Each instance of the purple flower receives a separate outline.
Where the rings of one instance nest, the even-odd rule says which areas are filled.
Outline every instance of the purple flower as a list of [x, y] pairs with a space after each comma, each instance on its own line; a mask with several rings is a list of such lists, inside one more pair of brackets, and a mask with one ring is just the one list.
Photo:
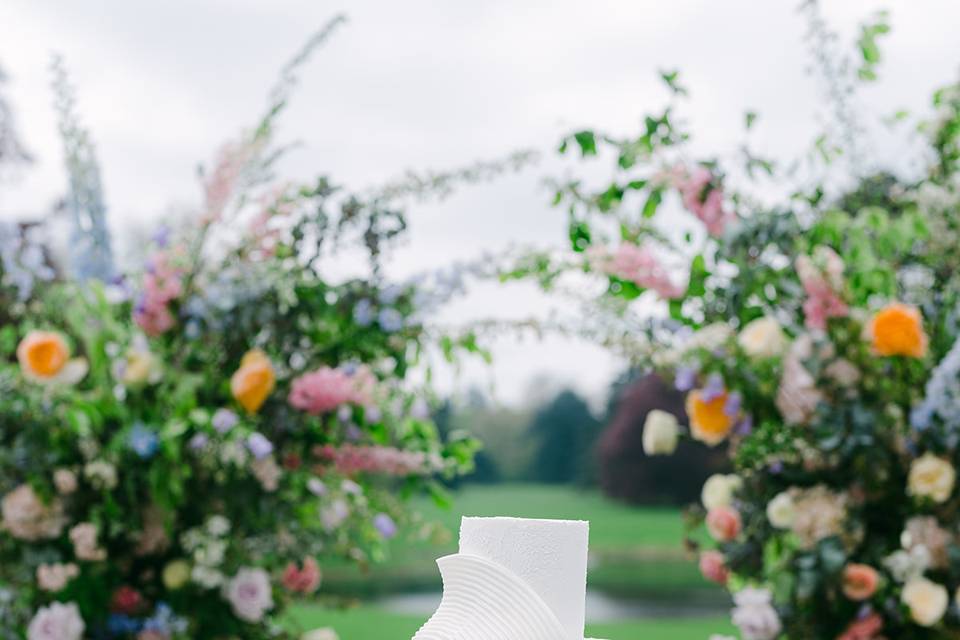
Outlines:
[[355, 442], [359, 441], [363, 436], [363, 432], [361, 428], [352, 422], [347, 425], [345, 432], [345, 436], [348, 441]]
[[209, 442], [208, 436], [202, 433], [198, 433], [193, 436], [189, 442], [189, 447], [194, 450], [199, 450], [205, 448]]
[[404, 322], [402, 314], [394, 308], [386, 308], [381, 310], [378, 316], [378, 322], [381, 329], [388, 333], [393, 333], [402, 329]]
[[212, 425], [217, 432], [223, 435], [230, 431], [238, 422], [239, 420], [238, 416], [231, 410], [224, 408], [219, 408], [214, 414], [212, 418]]
[[373, 524], [380, 534], [385, 539], [391, 539], [397, 534], [397, 526], [393, 519], [386, 513], [378, 513], [373, 520]]
[[417, 398], [412, 405], [410, 411], [410, 416], [418, 420], [427, 420], [430, 416], [430, 408], [427, 402], [422, 398]]
[[743, 416], [739, 423], [737, 425], [735, 429], [736, 434], [742, 436], [746, 436], [751, 434], [753, 430], [753, 419], [751, 415], [748, 414]]
[[376, 423], [381, 421], [382, 417], [382, 413], [379, 407], [373, 406], [367, 406], [364, 411], [364, 417], [368, 423]]
[[325, 483], [318, 478], [309, 478], [306, 485], [309, 492], [316, 496], [324, 496], [327, 492], [327, 488]]
[[723, 395], [725, 391], [725, 387], [723, 379], [720, 374], [714, 373], [709, 376], [706, 384], [701, 393], [701, 399], [705, 402], [710, 402], [718, 398]]
[[356, 324], [362, 327], [366, 327], [373, 323], [374, 317], [373, 309], [371, 301], [367, 299], [361, 299], [355, 306], [353, 312], [353, 317]]
[[696, 383], [697, 370], [692, 367], [681, 367], [676, 371], [674, 385], [677, 390], [683, 392], [687, 392], [693, 389]]
[[337, 416], [339, 421], [345, 423], [350, 421], [352, 417], [353, 412], [353, 408], [348, 404], [344, 404], [339, 408], [337, 412]]
[[736, 392], [731, 392], [728, 396], [723, 409], [725, 415], [729, 417], [735, 417], [740, 413], [742, 401], [742, 397], [740, 393]]
[[348, 479], [344, 479], [341, 484], [341, 488], [345, 493], [357, 496], [362, 495], [363, 491], [362, 487], [354, 481]]
[[262, 459], [268, 456], [273, 452], [274, 448], [273, 444], [265, 436], [258, 432], [254, 432], [247, 438], [246, 445], [251, 454], [257, 459]]
[[782, 472], [784, 467], [783, 461], [778, 459], [769, 463], [768, 467], [769, 471], [773, 474], [778, 474]]

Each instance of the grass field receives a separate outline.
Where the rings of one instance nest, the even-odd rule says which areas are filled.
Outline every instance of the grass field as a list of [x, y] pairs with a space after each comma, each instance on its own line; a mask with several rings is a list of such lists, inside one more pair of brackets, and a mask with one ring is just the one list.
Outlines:
[[[306, 630], [322, 627], [330, 627], [336, 630], [342, 640], [409, 640], [423, 622], [422, 618], [389, 614], [370, 607], [364, 607], [343, 611], [331, 611], [309, 606], [301, 606], [292, 611], [291, 618], [295, 629]], [[642, 621], [618, 624], [588, 625], [586, 632], [588, 636], [613, 640], [638, 640], [642, 638], [653, 640], [706, 640], [712, 633], [733, 633], [727, 619], [706, 619], [654, 621]]]
[[440, 522], [446, 531], [441, 544], [433, 544], [422, 541], [399, 540], [392, 546], [390, 559], [384, 564], [373, 567], [365, 575], [349, 564], [327, 565], [325, 573], [326, 591], [351, 596], [368, 596], [399, 591], [440, 590], [439, 578], [434, 561], [437, 557], [456, 552], [460, 516], [517, 516], [536, 518], [582, 519], [590, 520], [591, 575], [591, 587], [621, 594], [650, 593], [669, 595], [670, 591], [709, 587], [702, 579], [693, 563], [683, 554], [680, 543], [683, 529], [681, 514], [674, 508], [633, 508], [609, 501], [597, 493], [560, 486], [523, 485], [494, 485], [490, 486], [471, 486], [456, 494], [452, 510], [443, 510], [424, 500], [415, 505], [428, 521]]

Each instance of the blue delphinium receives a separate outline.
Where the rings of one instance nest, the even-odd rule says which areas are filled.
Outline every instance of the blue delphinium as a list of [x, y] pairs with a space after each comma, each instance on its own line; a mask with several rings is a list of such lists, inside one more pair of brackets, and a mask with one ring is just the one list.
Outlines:
[[933, 371], [926, 385], [924, 400], [912, 409], [910, 416], [911, 425], [918, 430], [924, 430], [930, 427], [934, 417], [938, 417], [945, 427], [952, 430], [960, 427], [960, 340], [958, 340]]
[[354, 320], [359, 326], [366, 327], [373, 323], [374, 317], [373, 306], [370, 300], [366, 299], [362, 299], [354, 306], [353, 315]]
[[147, 459], [153, 457], [156, 453], [159, 446], [159, 438], [154, 430], [138, 421], [131, 430], [129, 437], [129, 446], [140, 458]]

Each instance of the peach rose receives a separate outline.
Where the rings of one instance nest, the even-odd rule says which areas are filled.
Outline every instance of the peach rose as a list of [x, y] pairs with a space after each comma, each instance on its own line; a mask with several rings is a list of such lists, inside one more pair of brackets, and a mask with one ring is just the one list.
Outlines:
[[70, 348], [61, 334], [47, 331], [32, 331], [18, 344], [17, 355], [21, 370], [27, 379], [39, 383], [51, 383], [74, 384], [78, 382], [86, 375], [88, 368], [86, 361], [80, 358], [70, 360]]
[[251, 350], [241, 359], [240, 367], [233, 375], [231, 381], [231, 391], [235, 399], [250, 413], [256, 413], [266, 400], [274, 388], [276, 379], [273, 367], [267, 355], [259, 350]]
[[928, 339], [923, 328], [922, 317], [919, 310], [915, 307], [901, 303], [891, 303], [874, 315], [868, 327], [868, 332], [871, 338], [874, 351], [881, 356], [905, 356], [917, 358], [923, 357], [927, 352]]
[[287, 566], [282, 577], [282, 584], [288, 591], [306, 594], [310, 594], [316, 591], [319, 587], [321, 579], [321, 573], [320, 568], [315, 559], [311, 557], [306, 557], [302, 564], [302, 568], [298, 568], [296, 564], [291, 562]]
[[706, 525], [709, 533], [713, 538], [719, 542], [728, 542], [736, 538], [739, 534], [742, 527], [742, 521], [739, 512], [728, 506], [719, 506], [709, 510], [706, 520]]
[[873, 613], [863, 618], [853, 621], [842, 634], [836, 640], [875, 640], [879, 635], [883, 627], [883, 618], [877, 613]]
[[842, 589], [844, 594], [848, 599], [856, 601], [862, 601], [871, 598], [877, 590], [879, 581], [879, 575], [877, 571], [869, 565], [854, 563], [850, 563], [845, 568], [843, 572], [843, 584]]

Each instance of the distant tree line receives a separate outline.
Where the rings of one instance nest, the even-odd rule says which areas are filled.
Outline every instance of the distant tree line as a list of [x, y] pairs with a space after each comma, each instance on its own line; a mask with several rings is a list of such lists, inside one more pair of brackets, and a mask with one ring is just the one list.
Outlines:
[[648, 412], [653, 409], [665, 410], [685, 421], [682, 395], [656, 376], [627, 370], [611, 385], [606, 405], [600, 416], [596, 416], [585, 399], [570, 389], [560, 389], [529, 408], [507, 408], [491, 405], [482, 394], [472, 392], [466, 402], [455, 407], [448, 404], [436, 414], [437, 421], [443, 431], [466, 430], [482, 440], [485, 447], [477, 458], [475, 472], [463, 481], [472, 483], [527, 482], [597, 486], [613, 498], [635, 504], [684, 504], [696, 498], [704, 481], [709, 475], [725, 468], [725, 456], [698, 443], [682, 442], [675, 455], [668, 458], [646, 457], [641, 446], [643, 425]]

